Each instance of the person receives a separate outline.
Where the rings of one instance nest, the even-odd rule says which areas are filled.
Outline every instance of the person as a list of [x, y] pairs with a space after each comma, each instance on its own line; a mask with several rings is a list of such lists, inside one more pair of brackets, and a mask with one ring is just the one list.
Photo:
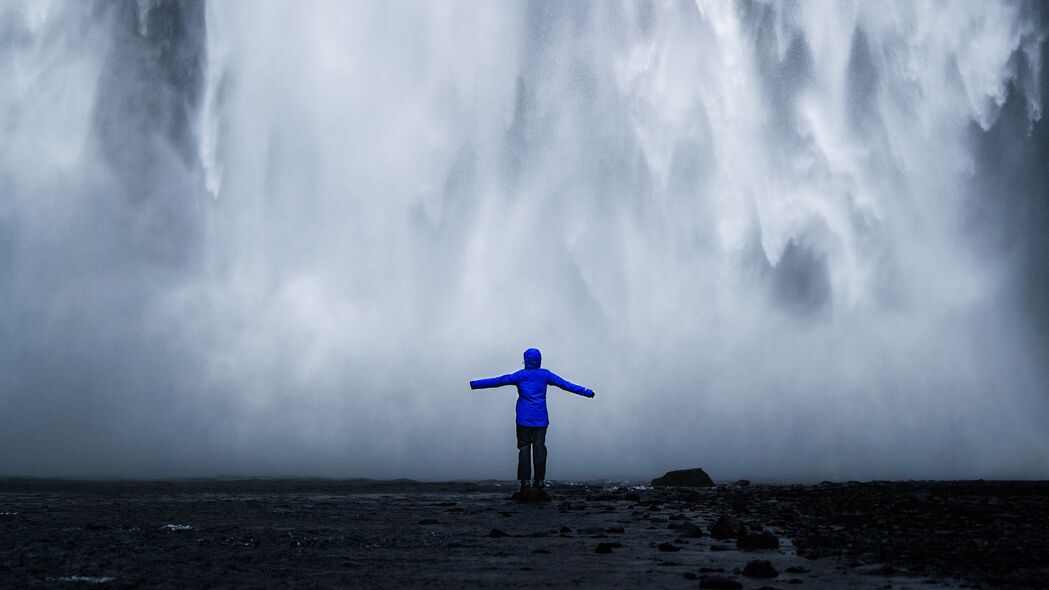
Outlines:
[[518, 399], [516, 407], [516, 423], [517, 445], [519, 451], [517, 476], [523, 492], [528, 486], [533, 460], [535, 465], [533, 487], [542, 488], [544, 484], [547, 453], [545, 438], [549, 423], [546, 401], [546, 392], [548, 384], [591, 399], [597, 395], [592, 390], [569, 382], [546, 369], [541, 368], [541, 352], [535, 348], [530, 348], [524, 352], [524, 370], [494, 378], [474, 380], [470, 382], [471, 390], [516, 385], [518, 392]]

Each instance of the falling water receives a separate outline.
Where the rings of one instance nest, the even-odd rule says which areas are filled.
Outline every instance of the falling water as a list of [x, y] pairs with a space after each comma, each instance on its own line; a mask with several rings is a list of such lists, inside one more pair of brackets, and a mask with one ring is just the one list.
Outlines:
[[551, 391], [550, 477], [651, 476], [675, 467], [704, 466], [718, 479], [1049, 477], [1049, 303], [1048, 134], [1044, 118], [1047, 16], [1037, 2], [282, 2], [7, 2], [0, 11], [0, 473], [56, 475], [316, 474], [385, 477], [513, 477], [513, 391], [468, 391], [468, 379], [514, 371], [525, 347], [538, 346], [551, 369], [598, 392], [595, 401]]

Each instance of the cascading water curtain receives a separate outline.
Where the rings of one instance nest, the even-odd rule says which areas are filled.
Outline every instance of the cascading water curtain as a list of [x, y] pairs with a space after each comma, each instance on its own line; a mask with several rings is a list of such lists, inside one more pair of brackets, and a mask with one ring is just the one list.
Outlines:
[[511, 370], [526, 347], [541, 347], [546, 365], [599, 391], [593, 404], [551, 391], [552, 445], [573, 450], [552, 458], [550, 477], [651, 476], [675, 467], [702, 466], [718, 479], [1049, 477], [1049, 297], [1049, 144], [1045, 115], [1048, 12], [1039, 2], [624, 2], [13, 1], [0, 5], [0, 473], [47, 475], [291, 474], [503, 478], [513, 418], [512, 392], [469, 392], [467, 380]]

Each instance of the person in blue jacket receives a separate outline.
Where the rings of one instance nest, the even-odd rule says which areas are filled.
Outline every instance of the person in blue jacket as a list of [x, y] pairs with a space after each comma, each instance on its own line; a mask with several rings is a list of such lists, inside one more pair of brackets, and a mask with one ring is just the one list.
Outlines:
[[516, 385], [518, 392], [516, 415], [517, 445], [519, 452], [517, 476], [523, 491], [528, 485], [531, 474], [531, 465], [534, 459], [535, 471], [534, 487], [541, 488], [545, 477], [547, 452], [545, 444], [546, 433], [549, 423], [546, 401], [547, 384], [556, 386], [564, 390], [589, 398], [595, 397], [595, 392], [590, 389], [568, 382], [547, 369], [540, 368], [541, 354], [537, 348], [530, 348], [524, 352], [524, 369], [514, 373], [493, 378], [470, 381], [471, 389], [493, 388], [509, 385]]

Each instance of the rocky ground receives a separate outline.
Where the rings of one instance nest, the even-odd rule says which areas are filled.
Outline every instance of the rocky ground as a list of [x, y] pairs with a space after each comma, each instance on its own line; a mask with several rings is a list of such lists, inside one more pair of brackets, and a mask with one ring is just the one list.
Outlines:
[[550, 503], [524, 504], [510, 501], [512, 487], [495, 482], [441, 483], [297, 480], [145, 482], [69, 482], [0, 479], [0, 587], [239, 587], [243, 586], [364, 587], [501, 587], [830, 588], [1047, 587], [1049, 568], [1049, 482], [887, 482], [782, 486], [721, 485], [711, 488], [685, 489], [598, 483], [552, 485]]

